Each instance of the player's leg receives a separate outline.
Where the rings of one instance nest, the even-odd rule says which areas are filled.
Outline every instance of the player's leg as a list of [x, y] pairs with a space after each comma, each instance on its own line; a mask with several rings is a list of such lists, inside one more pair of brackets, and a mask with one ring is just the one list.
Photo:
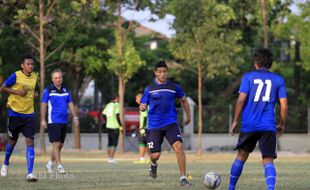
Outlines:
[[116, 160], [115, 162], [114, 157], [116, 150], [117, 144], [118, 146], [119, 130], [117, 129], [109, 129], [108, 132], [108, 157], [109, 155], [108, 162], [111, 163], [116, 163]]
[[48, 124], [47, 130], [50, 143], [52, 144], [52, 147], [50, 159], [45, 166], [46, 170], [47, 168], [48, 173], [52, 173], [53, 172], [53, 168], [55, 160], [56, 160], [54, 155], [54, 151], [53, 142], [57, 141], [56, 140], [55, 138], [56, 130], [56, 126], [53, 125], [55, 124]]
[[34, 116], [32, 117], [27, 117], [23, 118], [23, 121], [22, 132], [25, 137], [26, 151], [26, 156], [28, 172], [27, 179], [28, 182], [35, 182], [37, 181], [37, 177], [33, 174], [34, 161], [35, 157], [34, 140], [35, 136], [35, 118]]
[[230, 180], [228, 189], [230, 190], [234, 190], [240, 176], [241, 176], [244, 164], [248, 158], [250, 152], [251, 153], [253, 151], [256, 145], [258, 138], [256, 134], [254, 133], [245, 133], [241, 132], [239, 136], [238, 142], [234, 150], [238, 150], [237, 156], [232, 165], [230, 173]]
[[138, 135], [138, 139], [139, 155], [139, 160], [133, 162], [136, 163], [145, 163], [145, 159], [144, 156], [147, 149], [146, 148], [146, 138], [145, 134], [143, 135], [139, 133]]
[[175, 152], [179, 168], [180, 176], [180, 184], [183, 186], [191, 186], [191, 184], [187, 181], [186, 168], [186, 158], [182, 142], [183, 142], [180, 129], [176, 123], [173, 123], [167, 127], [165, 136]]
[[150, 130], [147, 134], [147, 143], [149, 151], [149, 154], [151, 162], [151, 166], [149, 171], [149, 175], [153, 178], [155, 179], [157, 176], [157, 168], [158, 164], [157, 162], [160, 157], [161, 153], [161, 145], [163, 141], [164, 137], [164, 132], [160, 130]]
[[60, 139], [59, 139], [60, 141], [58, 145], [59, 156], [58, 159], [59, 157], [59, 162], [57, 168], [59, 173], [61, 174], [65, 174], [67, 172], [64, 169], [64, 168], [61, 162], [61, 152], [64, 145], [64, 143], [66, 135], [66, 126], [65, 124], [61, 124], [60, 126], [59, 124], [60, 130]]
[[275, 189], [276, 181], [276, 170], [273, 161], [277, 156], [276, 151], [276, 133], [274, 132], [269, 131], [267, 132], [262, 132], [261, 135], [262, 135], [259, 141], [259, 147], [261, 151], [262, 155], [265, 173], [265, 177], [266, 183], [268, 190], [273, 190]]
[[9, 122], [8, 126], [7, 131], [9, 138], [9, 140], [7, 144], [6, 145], [6, 149], [5, 156], [3, 164], [1, 168], [1, 175], [2, 177], [6, 177], [8, 175], [8, 171], [9, 161], [12, 154], [15, 146], [17, 142], [19, 133], [20, 133], [21, 129], [21, 122], [19, 117], [9, 117]]

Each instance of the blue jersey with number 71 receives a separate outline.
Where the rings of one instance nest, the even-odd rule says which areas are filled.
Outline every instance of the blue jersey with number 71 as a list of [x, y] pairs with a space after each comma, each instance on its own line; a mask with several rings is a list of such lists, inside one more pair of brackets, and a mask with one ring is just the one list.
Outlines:
[[259, 69], [252, 72], [247, 73], [243, 76], [240, 88], [238, 93], [243, 93], [247, 94], [247, 98], [242, 112], [242, 124], [241, 131], [244, 132], [269, 131], [276, 131], [276, 127], [275, 110], [274, 110], [276, 99], [286, 98], [287, 96], [285, 84], [284, 79], [280, 76], [274, 73], [270, 72], [266, 69]]

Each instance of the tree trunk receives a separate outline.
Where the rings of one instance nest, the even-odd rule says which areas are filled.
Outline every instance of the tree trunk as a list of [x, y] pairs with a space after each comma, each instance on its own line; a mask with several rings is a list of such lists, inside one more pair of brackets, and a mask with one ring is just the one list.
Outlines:
[[126, 127], [124, 121], [124, 103], [125, 87], [125, 83], [121, 75], [119, 75], [119, 87], [118, 91], [119, 95], [120, 111], [120, 118], [123, 129], [122, 134], [121, 132], [119, 138], [121, 153], [124, 153], [125, 151], [125, 145], [124, 138], [126, 134]]
[[[40, 39], [40, 48], [39, 46], [40, 52], [40, 92], [41, 96], [43, 94], [45, 78], [45, 59], [44, 34], [44, 25], [43, 6], [43, 1], [41, 0], [39, 2], [39, 15], [40, 23], [39, 21]], [[41, 152], [42, 154], [46, 154], [45, 137], [45, 130], [44, 128], [40, 126], [40, 144]], [[42, 116], [40, 117], [44, 117], [46, 116]]]
[[[119, 73], [118, 76], [119, 83], [118, 88], [119, 97], [120, 109], [120, 119], [123, 126], [123, 133], [120, 134], [119, 139], [119, 143], [121, 148], [121, 152], [124, 153], [125, 151], [124, 139], [124, 135], [126, 132], [126, 127], [124, 121], [124, 100], [125, 88], [125, 84], [123, 76], [123, 72], [120, 70], [117, 72]], [[118, 51], [118, 64], [121, 65], [123, 60], [123, 38], [122, 25], [121, 6], [121, 0], [118, 0], [117, 4], [118, 20], [117, 31], [118, 37], [119, 39], [117, 43]]]
[[300, 96], [300, 83], [301, 69], [299, 64], [298, 66], [298, 61], [300, 61], [300, 42], [298, 41], [296, 41], [294, 49], [295, 49], [294, 66], [294, 97], [296, 106], [298, 107], [300, 104], [299, 96]]
[[198, 65], [198, 155], [201, 155], [203, 151], [202, 150], [202, 67], [200, 63]]
[[95, 124], [98, 129], [98, 149], [101, 150], [102, 150], [102, 129], [100, 123], [100, 116], [101, 112], [99, 104], [99, 94], [98, 94], [99, 92], [98, 85], [96, 81], [94, 81], [95, 88], [94, 89], [94, 110], [98, 112], [98, 114], [96, 118], [95, 119]]
[[262, 10], [262, 23], [264, 38], [264, 48], [268, 48], [268, 38], [267, 27], [267, 23], [266, 8], [266, 0], [261, 0]]

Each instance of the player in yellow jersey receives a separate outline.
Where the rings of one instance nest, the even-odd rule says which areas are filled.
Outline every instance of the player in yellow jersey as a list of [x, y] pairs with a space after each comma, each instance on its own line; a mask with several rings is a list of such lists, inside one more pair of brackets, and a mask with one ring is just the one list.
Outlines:
[[21, 65], [21, 70], [11, 74], [0, 88], [0, 92], [5, 92], [9, 94], [7, 105], [8, 109], [9, 122], [7, 132], [8, 130], [9, 141], [6, 146], [6, 150], [4, 162], [1, 168], [1, 176], [5, 178], [8, 174], [9, 159], [12, 153], [17, 142], [19, 133], [23, 133], [25, 137], [26, 145], [26, 157], [28, 168], [28, 174], [26, 178], [28, 182], [33, 182], [37, 181], [37, 177], [33, 174], [33, 170], [35, 154], [34, 148], [35, 126], [34, 103], [34, 97], [39, 96], [37, 82], [37, 75], [33, 71], [34, 67], [34, 63], [33, 59], [31, 55], [26, 55], [22, 58]]

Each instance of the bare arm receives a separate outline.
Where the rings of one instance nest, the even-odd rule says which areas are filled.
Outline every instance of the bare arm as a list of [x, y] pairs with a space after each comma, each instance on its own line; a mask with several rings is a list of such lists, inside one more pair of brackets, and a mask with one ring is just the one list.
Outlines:
[[184, 110], [186, 114], [186, 120], [184, 122], [184, 126], [188, 125], [191, 121], [191, 118], [189, 105], [186, 97], [184, 95], [181, 99], [181, 102], [183, 106]]
[[46, 115], [47, 103], [43, 103], [42, 101], [41, 106], [41, 125], [43, 128], [47, 128], [46, 117], [45, 119]]
[[74, 105], [71, 101], [70, 103], [68, 103], [69, 108], [73, 116], [75, 126], [77, 126], [79, 123], [79, 119], [75, 112]]
[[236, 128], [238, 124], [238, 120], [241, 113], [243, 109], [243, 107], [247, 97], [247, 94], [243, 93], [240, 93], [236, 102], [234, 115], [232, 127], [231, 126], [230, 133], [232, 135], [234, 135]]
[[27, 90], [23, 89], [24, 90], [14, 90], [11, 88], [4, 85], [6, 84], [3, 84], [0, 88], [0, 92], [8, 93], [10, 94], [14, 94], [22, 96], [25, 96], [27, 94]]
[[278, 135], [282, 135], [285, 129], [287, 116], [288, 113], [287, 98], [281, 98], [280, 101], [280, 117], [281, 115], [280, 123], [277, 127], [277, 131]]

